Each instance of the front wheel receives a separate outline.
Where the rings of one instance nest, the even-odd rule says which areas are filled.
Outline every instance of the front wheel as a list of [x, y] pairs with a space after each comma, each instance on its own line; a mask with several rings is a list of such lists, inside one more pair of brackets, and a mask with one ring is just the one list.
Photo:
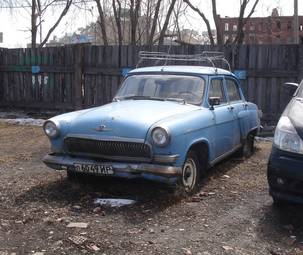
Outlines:
[[187, 194], [192, 194], [196, 192], [197, 191], [200, 177], [200, 164], [197, 155], [192, 151], [191, 150], [188, 154], [182, 169], [182, 176], [180, 180], [180, 184], [182, 188], [183, 191]]

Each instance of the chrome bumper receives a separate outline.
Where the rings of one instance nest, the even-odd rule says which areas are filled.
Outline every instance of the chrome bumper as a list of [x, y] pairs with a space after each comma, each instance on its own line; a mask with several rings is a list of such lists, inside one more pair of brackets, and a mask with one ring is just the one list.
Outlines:
[[117, 162], [102, 162], [91, 159], [81, 158], [76, 158], [65, 155], [58, 155], [50, 154], [43, 157], [43, 162], [49, 167], [58, 170], [64, 170], [73, 169], [74, 164], [94, 164], [111, 165], [115, 173], [128, 173], [134, 175], [138, 174], [139, 175], [144, 173], [162, 176], [167, 177], [176, 177], [182, 175], [182, 168], [173, 166], [163, 165], [144, 163], [129, 163], [123, 162], [125, 163]]

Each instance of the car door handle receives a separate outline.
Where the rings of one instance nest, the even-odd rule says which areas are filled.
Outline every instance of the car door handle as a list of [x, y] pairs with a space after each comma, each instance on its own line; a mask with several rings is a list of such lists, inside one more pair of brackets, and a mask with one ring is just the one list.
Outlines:
[[229, 106], [228, 109], [229, 110], [233, 110], [235, 108], [233, 106]]

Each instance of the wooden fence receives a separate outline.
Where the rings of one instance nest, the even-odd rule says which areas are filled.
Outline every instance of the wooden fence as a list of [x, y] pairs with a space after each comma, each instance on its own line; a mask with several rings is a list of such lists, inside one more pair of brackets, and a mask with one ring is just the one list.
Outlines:
[[[0, 107], [7, 107], [27, 109], [35, 109], [40, 111], [49, 110], [54, 110], [62, 112], [105, 104], [111, 101], [117, 90], [123, 78], [123, 71], [135, 67], [138, 59], [138, 52], [142, 50], [167, 51], [169, 46], [156, 47], [116, 46], [101, 46], [76, 45], [72, 46], [56, 47], [37, 49], [0, 49]], [[208, 46], [200, 46], [174, 46], [170, 49], [170, 53], [183, 54], [189, 54], [200, 53], [204, 50], [217, 50], [224, 51], [227, 58], [230, 62], [233, 70], [244, 70], [247, 74], [241, 82], [247, 100], [255, 102], [264, 113], [263, 120], [269, 123], [275, 123], [291, 96], [290, 92], [281, 85], [285, 82], [298, 82], [303, 76], [303, 46], [295, 45], [279, 45], [275, 46], [269, 45], [243, 45], [238, 50], [229, 46], [212, 48]]]

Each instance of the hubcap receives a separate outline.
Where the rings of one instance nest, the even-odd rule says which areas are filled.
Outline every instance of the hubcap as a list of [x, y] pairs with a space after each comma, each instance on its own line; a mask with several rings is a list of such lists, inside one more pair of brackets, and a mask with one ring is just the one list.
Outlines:
[[196, 165], [193, 159], [189, 158], [190, 159], [187, 159], [184, 165], [183, 170], [182, 180], [185, 190], [188, 191], [192, 190], [196, 182], [196, 178], [197, 172]]

